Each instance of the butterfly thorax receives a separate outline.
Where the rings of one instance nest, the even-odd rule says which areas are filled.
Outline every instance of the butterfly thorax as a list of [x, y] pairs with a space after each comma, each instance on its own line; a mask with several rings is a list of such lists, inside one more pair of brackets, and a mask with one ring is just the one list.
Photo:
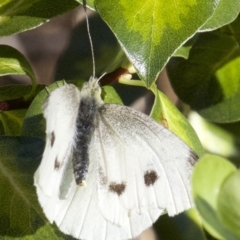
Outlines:
[[99, 85], [99, 79], [92, 77], [91, 77], [88, 82], [86, 82], [83, 86], [81, 90], [81, 98], [90, 98], [95, 100], [97, 105], [99, 105], [99, 108], [104, 103], [101, 97], [101, 87]]
[[75, 141], [73, 152], [73, 169], [75, 180], [77, 184], [83, 185], [86, 178], [88, 172], [89, 160], [89, 146], [96, 124], [97, 116], [99, 107], [102, 106], [103, 102], [101, 98], [101, 89], [98, 84], [98, 80], [94, 78], [90, 78], [89, 82], [85, 83], [81, 91], [81, 95], [80, 100], [76, 122]]

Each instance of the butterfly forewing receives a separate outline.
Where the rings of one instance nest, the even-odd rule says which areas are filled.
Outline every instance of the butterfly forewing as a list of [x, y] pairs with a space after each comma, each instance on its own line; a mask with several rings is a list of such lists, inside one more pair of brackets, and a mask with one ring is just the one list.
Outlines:
[[49, 197], [53, 196], [58, 198], [61, 193], [60, 189], [63, 181], [67, 184], [64, 180], [65, 172], [69, 162], [74, 141], [74, 127], [76, 119], [77, 107], [79, 103], [80, 93], [78, 89], [73, 85], [64, 85], [50, 94], [43, 105], [44, 115], [46, 119], [46, 144], [41, 163], [34, 176], [34, 183], [38, 191]]

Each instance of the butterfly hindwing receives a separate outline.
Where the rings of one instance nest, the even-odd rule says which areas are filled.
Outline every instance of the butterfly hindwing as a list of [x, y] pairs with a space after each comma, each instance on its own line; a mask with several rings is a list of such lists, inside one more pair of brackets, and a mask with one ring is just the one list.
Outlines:
[[154, 121], [149, 117], [139, 112], [124, 106], [109, 104], [105, 104], [100, 110], [100, 119], [99, 124], [95, 132], [97, 140], [96, 141], [99, 145], [97, 149], [99, 153], [100, 157], [98, 172], [99, 179], [98, 183], [99, 201], [100, 207], [104, 217], [109, 221], [121, 226], [124, 225], [128, 218], [137, 218], [144, 214], [156, 211], [158, 214], [146, 224], [149, 226], [153, 223], [164, 209], [167, 209], [169, 215], [175, 215], [191, 207], [192, 203], [190, 188], [190, 178], [193, 166], [192, 163], [196, 161], [196, 156], [185, 143], [168, 130]]
[[[126, 227], [120, 227], [106, 220], [103, 216], [100, 209], [97, 188], [97, 176], [98, 162], [95, 160], [98, 158], [95, 144], [93, 140], [89, 146], [92, 150], [89, 154], [90, 159], [95, 159], [94, 161], [90, 161], [88, 174], [86, 180], [88, 186], [77, 186], [74, 180], [70, 185], [67, 197], [59, 199], [61, 198], [54, 196], [47, 197], [44, 193], [38, 191], [39, 200], [43, 208], [48, 219], [50, 219], [50, 211], [46, 211], [45, 209], [53, 209], [54, 217], [51, 222], [54, 221], [61, 231], [71, 235], [78, 239], [83, 239], [92, 240], [96, 239], [101, 240], [124, 240], [132, 238], [131, 230], [127, 224]], [[73, 177], [73, 171], [69, 171], [68, 173]]]

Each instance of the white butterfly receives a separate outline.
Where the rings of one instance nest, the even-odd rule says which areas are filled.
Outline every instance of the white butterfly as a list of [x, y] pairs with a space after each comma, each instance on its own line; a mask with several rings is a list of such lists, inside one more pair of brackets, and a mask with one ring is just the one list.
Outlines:
[[101, 98], [101, 89], [96, 78], [91, 78], [83, 87], [80, 92], [75, 85], [67, 84], [57, 89], [51, 93], [43, 105], [46, 122], [46, 132], [47, 136], [45, 149], [41, 163], [34, 176], [34, 180], [39, 200], [44, 212], [51, 223], [55, 222], [61, 231], [79, 239], [96, 240], [116, 240], [131, 239], [139, 235], [142, 231], [151, 226], [166, 209], [171, 217], [193, 206], [190, 187], [190, 180], [193, 167], [197, 157], [189, 147], [171, 132], [144, 114], [125, 106], [110, 104], [104, 104]]

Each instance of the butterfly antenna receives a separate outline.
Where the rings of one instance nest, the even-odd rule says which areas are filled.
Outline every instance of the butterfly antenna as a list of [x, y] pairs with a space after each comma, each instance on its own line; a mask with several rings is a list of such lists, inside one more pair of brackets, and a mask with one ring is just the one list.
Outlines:
[[91, 52], [92, 56], [93, 72], [93, 76], [91, 77], [95, 78], [95, 60], [94, 53], [93, 44], [90, 32], [89, 22], [87, 13], [86, 0], [83, 0], [83, 4], [84, 10], [86, 17], [86, 19], [87, 31], [90, 43]]

